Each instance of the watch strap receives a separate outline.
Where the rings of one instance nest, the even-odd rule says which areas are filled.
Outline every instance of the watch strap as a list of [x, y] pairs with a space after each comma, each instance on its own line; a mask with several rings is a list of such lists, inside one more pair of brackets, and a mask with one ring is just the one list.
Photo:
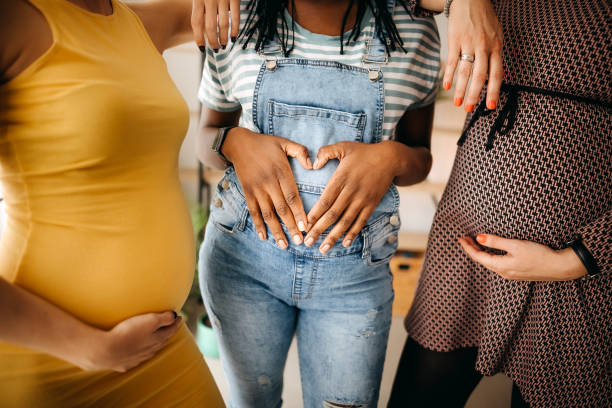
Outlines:
[[568, 243], [568, 247], [572, 248], [585, 267], [587, 272], [583, 279], [589, 279], [594, 277], [600, 274], [600, 270], [597, 264], [596, 260], [591, 253], [585, 246], [580, 237]]
[[227, 165], [232, 163], [225, 157], [221, 151], [224, 142], [229, 131], [238, 126], [228, 126], [226, 127], [220, 127], [217, 131], [217, 133], [212, 145], [211, 144], [211, 149], [215, 152], [224, 160]]

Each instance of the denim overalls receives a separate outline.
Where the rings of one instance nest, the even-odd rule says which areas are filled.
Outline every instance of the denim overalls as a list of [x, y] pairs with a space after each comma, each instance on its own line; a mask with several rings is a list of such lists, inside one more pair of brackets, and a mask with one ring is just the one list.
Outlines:
[[[280, 406], [284, 365], [293, 335], [297, 335], [304, 404], [305, 408], [326, 407], [333, 403], [376, 408], [391, 318], [391, 306], [393, 298], [392, 279], [388, 264], [397, 246], [399, 196], [394, 185], [389, 189], [366, 226], [348, 248], [341, 247], [341, 239], [324, 255], [317, 250], [325, 238], [321, 236], [312, 247], [296, 246], [289, 239], [289, 248], [281, 251], [269, 231], [267, 242], [258, 241], [234, 168], [229, 168], [218, 186], [212, 201], [210, 218], [200, 256], [200, 282], [207, 309], [219, 341], [222, 362], [230, 386], [231, 408], [271, 408]], [[253, 103], [253, 119], [261, 132], [284, 137], [306, 146], [313, 161], [320, 147], [342, 141], [373, 143], [381, 141], [384, 110], [384, 93], [381, 66], [388, 61], [384, 46], [375, 35], [368, 43], [362, 67], [349, 66], [336, 62], [282, 57], [278, 43], [267, 43], [262, 54], [264, 59], [256, 82]], [[306, 212], [312, 208], [338, 165], [337, 161], [330, 161], [320, 170], [306, 170], [294, 159], [289, 159]]]

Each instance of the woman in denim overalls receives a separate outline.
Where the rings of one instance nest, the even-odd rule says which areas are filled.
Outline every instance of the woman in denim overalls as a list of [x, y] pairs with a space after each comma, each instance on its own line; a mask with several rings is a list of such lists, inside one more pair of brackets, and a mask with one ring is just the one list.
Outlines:
[[[376, 407], [390, 325], [393, 293], [389, 261], [397, 246], [399, 196], [395, 184], [413, 184], [426, 178], [430, 165], [429, 143], [433, 110], [430, 98], [424, 107], [407, 111], [398, 120], [395, 140], [382, 140], [385, 116], [385, 67], [402, 40], [392, 24], [396, 1], [389, 1], [374, 11], [372, 19], [380, 21], [365, 42], [358, 66], [332, 60], [294, 57], [279, 33], [256, 42], [257, 54], [246, 48], [208, 55], [217, 65], [208, 67], [220, 83], [223, 69], [243, 70], [233, 63], [251, 51], [251, 58], [259, 58], [250, 108], [243, 101], [241, 127], [223, 128], [237, 123], [239, 109], [204, 108], [204, 130], [219, 135], [216, 146], [229, 164], [212, 200], [211, 212], [200, 257], [200, 279], [204, 299], [219, 341], [221, 356], [230, 387], [232, 407], [280, 407], [284, 365], [293, 335], [297, 335], [305, 407]], [[339, 22], [321, 30], [334, 32], [344, 17], [365, 23], [371, 12], [363, 1], [351, 8], [348, 0], [324, 5], [296, 0], [290, 13], [303, 24], [318, 28], [335, 19]], [[229, 100], [230, 89], [241, 85], [222, 84]], [[257, 3], [250, 10], [254, 20], [260, 7]], [[241, 35], [248, 38], [249, 20]], [[250, 81], [243, 76], [233, 83]]]

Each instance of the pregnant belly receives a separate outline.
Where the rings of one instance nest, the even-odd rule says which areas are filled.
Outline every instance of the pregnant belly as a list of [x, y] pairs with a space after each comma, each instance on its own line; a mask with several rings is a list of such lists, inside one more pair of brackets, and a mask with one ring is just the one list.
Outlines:
[[[187, 211], [183, 208], [160, 217], [155, 217], [131, 226], [113, 225], [95, 231], [49, 226], [34, 225], [27, 243], [27, 248], [13, 279], [14, 283], [46, 299], [88, 323], [101, 328], [109, 328], [127, 318], [138, 314], [171, 310], [179, 311], [187, 297], [193, 281], [195, 258], [192, 226]], [[7, 242], [11, 242], [11, 236], [5, 236]]]

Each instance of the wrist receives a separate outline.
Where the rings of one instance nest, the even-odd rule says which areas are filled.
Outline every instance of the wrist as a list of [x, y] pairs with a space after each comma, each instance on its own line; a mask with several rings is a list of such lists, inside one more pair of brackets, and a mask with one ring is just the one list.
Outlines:
[[430, 150], [425, 147], [412, 147], [397, 141], [389, 140], [379, 143], [389, 152], [383, 157], [389, 157], [389, 161], [393, 174], [394, 178], [400, 178], [405, 175], [410, 174], [414, 184], [426, 179], [431, 167], [432, 161]]
[[228, 130], [225, 136], [225, 139], [219, 150], [224, 157], [231, 162], [234, 162], [234, 158], [235, 150], [240, 144], [236, 139], [241, 139], [241, 135], [245, 132], [250, 132], [249, 130], [244, 128], [239, 127], [235, 127]]
[[[93, 370], [100, 369], [104, 367], [103, 361], [105, 360], [105, 356], [109, 347], [109, 332], [88, 326], [77, 335], [73, 337], [74, 342], [69, 352], [77, 356], [78, 360], [74, 364], [85, 370]], [[76, 349], [78, 352], [74, 353]]]
[[565, 248], [555, 252], [559, 257], [560, 261], [558, 267], [561, 268], [565, 276], [569, 279], [576, 279], [584, 277], [588, 273], [584, 264], [580, 259], [572, 248]]

